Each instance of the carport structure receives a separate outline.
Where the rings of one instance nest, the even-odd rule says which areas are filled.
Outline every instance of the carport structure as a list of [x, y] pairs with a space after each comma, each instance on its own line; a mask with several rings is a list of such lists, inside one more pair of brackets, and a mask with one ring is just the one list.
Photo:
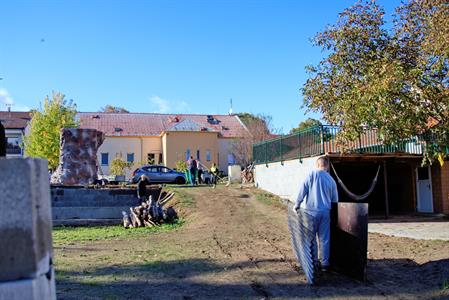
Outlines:
[[[256, 165], [269, 167], [278, 164], [283, 165], [288, 161], [298, 160], [300, 166], [306, 160], [315, 157], [326, 155], [334, 168], [330, 172], [335, 179], [340, 178], [342, 182], [352, 193], [360, 195], [370, 189], [378, 168], [380, 168], [377, 183], [372, 192], [363, 202], [368, 202], [371, 216], [383, 215], [387, 217], [391, 214], [430, 213], [444, 213], [449, 214], [449, 162], [442, 165], [436, 163], [431, 166], [421, 166], [426, 147], [431, 141], [430, 137], [423, 135], [410, 138], [395, 144], [384, 144], [376, 129], [366, 128], [355, 141], [342, 145], [338, 140], [339, 126], [332, 126], [322, 125], [309, 128], [294, 134], [259, 143], [253, 146], [253, 157]], [[344, 190], [341, 184], [338, 184], [340, 199], [344, 202], [354, 202]], [[308, 172], [307, 168], [298, 168], [298, 172]], [[272, 176], [282, 176], [282, 174], [272, 174]], [[256, 178], [258, 169], [256, 166]]]

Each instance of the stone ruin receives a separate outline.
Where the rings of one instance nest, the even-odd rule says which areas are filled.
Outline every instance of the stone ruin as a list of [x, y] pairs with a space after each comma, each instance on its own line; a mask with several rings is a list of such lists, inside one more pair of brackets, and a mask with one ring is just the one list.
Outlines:
[[97, 151], [103, 142], [105, 137], [103, 133], [94, 129], [65, 128], [61, 129], [60, 156], [59, 165], [51, 177], [51, 184], [74, 185], [86, 185], [94, 183], [97, 179], [98, 162], [97, 159]]

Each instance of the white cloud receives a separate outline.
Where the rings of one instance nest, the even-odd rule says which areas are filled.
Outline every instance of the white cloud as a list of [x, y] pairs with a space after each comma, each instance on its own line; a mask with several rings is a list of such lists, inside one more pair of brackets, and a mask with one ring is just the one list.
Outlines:
[[6, 108], [6, 107], [10, 107], [14, 111], [30, 111], [30, 109], [28, 106], [16, 103], [12, 97], [6, 89], [2, 88], [0, 88], [0, 110], [2, 110]]
[[161, 98], [158, 96], [154, 96], [150, 98], [150, 100], [152, 104], [152, 106], [156, 108], [155, 111], [157, 113], [168, 113], [170, 110], [170, 106], [169, 101], [166, 100]]
[[3, 88], [1, 88], [0, 91], [0, 103], [7, 105], [10, 105], [14, 104], [14, 100], [13, 99], [7, 90]]
[[14, 111], [29, 111], [31, 110], [30, 107], [26, 106], [27, 105], [17, 104], [13, 104], [11, 109]]
[[190, 107], [188, 103], [185, 101], [170, 101], [162, 98], [158, 96], [151, 96], [150, 101], [152, 106], [152, 110], [157, 113], [187, 113], [190, 111]]
[[176, 106], [180, 112], [188, 112], [190, 111], [190, 107], [188, 103], [184, 101], [180, 101], [178, 102], [177, 102]]

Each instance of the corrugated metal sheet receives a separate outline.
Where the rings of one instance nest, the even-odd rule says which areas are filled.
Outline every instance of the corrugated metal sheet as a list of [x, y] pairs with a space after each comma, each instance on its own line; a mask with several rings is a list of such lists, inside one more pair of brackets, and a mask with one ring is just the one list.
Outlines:
[[313, 256], [314, 246], [313, 241], [314, 237], [312, 227], [312, 221], [308, 215], [301, 212], [297, 213], [294, 209], [292, 203], [288, 207], [288, 223], [291, 235], [291, 239], [293, 251], [305, 274], [309, 284], [315, 283], [316, 275], [316, 271], [314, 265]]

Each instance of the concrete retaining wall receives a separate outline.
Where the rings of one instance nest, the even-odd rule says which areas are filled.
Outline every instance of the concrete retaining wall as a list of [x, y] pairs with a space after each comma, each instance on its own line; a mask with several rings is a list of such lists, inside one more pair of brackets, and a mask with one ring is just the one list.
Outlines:
[[[129, 207], [139, 205], [140, 201], [136, 198], [136, 189], [96, 189], [74, 188], [51, 188], [52, 216], [55, 224], [74, 225], [84, 223], [79, 220], [115, 220], [120, 221], [122, 217], [121, 211], [129, 211]], [[153, 197], [159, 197], [159, 189], [150, 189], [149, 191]]]
[[299, 189], [299, 185], [308, 173], [315, 168], [315, 164], [317, 157], [313, 157], [311, 158], [303, 158], [301, 162], [297, 159], [288, 161], [257, 165], [255, 168], [255, 180], [257, 187], [277, 195], [283, 198], [292, 199], [296, 198]]

